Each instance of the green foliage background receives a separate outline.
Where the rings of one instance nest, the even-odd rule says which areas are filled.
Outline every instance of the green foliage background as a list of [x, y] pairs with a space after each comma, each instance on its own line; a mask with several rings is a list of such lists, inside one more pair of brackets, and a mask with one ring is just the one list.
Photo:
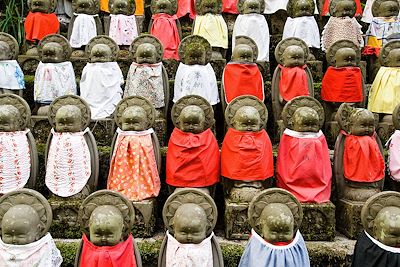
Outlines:
[[27, 5], [26, 0], [0, 0], [0, 32], [6, 32], [14, 36], [17, 40], [21, 47], [24, 43], [24, 34], [23, 21], [25, 14], [27, 11]]

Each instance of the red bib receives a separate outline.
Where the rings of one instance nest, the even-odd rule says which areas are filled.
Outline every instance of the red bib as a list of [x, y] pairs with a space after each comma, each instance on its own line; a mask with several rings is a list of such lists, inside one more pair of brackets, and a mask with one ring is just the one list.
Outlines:
[[328, 146], [324, 135], [321, 133], [319, 137], [295, 137], [296, 132], [290, 135], [285, 131], [281, 138], [279, 145], [276, 169], [277, 186], [287, 190], [294, 194], [297, 199], [301, 202], [308, 202], [323, 203], [329, 201], [331, 192], [332, 172]]
[[289, 101], [294, 98], [298, 96], [309, 96], [308, 79], [305, 69], [308, 66], [304, 65], [301, 67], [285, 67], [281, 65], [277, 65], [281, 70], [281, 75], [279, 83], [279, 87], [280, 93], [282, 97], [285, 101]]
[[344, 170], [344, 175], [346, 179], [356, 182], [375, 182], [384, 178], [385, 172], [385, 167], [384, 160], [376, 140], [376, 133], [372, 136], [364, 136], [346, 135], [344, 146], [343, 162]]
[[166, 184], [177, 187], [203, 187], [213, 185], [219, 182], [220, 176], [220, 154], [217, 141], [211, 130], [209, 129], [199, 134], [188, 133], [175, 128], [172, 133], [169, 141], [166, 159]]
[[180, 18], [188, 14], [189, 14], [189, 17], [194, 20], [196, 16], [195, 5], [195, 1], [193, 0], [178, 0], [178, 9], [176, 14], [178, 18]]
[[85, 233], [82, 238], [83, 242], [82, 253], [81, 251], [80, 267], [137, 267], [136, 262], [133, 243], [133, 239], [131, 233], [127, 240], [117, 244], [113, 246], [96, 246], [88, 240]]
[[[331, 0], [325, 0], [321, 14], [321, 16], [326, 16], [331, 15], [333, 14], [329, 14], [329, 8]], [[356, 10], [355, 17], [360, 17], [362, 14], [363, 13], [361, 5], [360, 0], [355, 0], [356, 6]]]
[[47, 35], [57, 33], [60, 25], [57, 17], [55, 13], [48, 14], [39, 12], [29, 12], [26, 18], [24, 25], [26, 40], [33, 41], [40, 40]]
[[230, 63], [226, 65], [223, 74], [223, 78], [225, 94], [225, 99], [228, 104], [235, 98], [242, 95], [252, 95], [257, 97], [262, 101], [264, 101], [264, 90], [263, 81], [261, 73], [258, 68], [257, 64], [253, 63], [244, 64], [242, 63]]
[[237, 0], [222, 0], [222, 12], [226, 13], [235, 14], [239, 14], [237, 7]]
[[264, 180], [273, 176], [274, 172], [273, 162], [272, 145], [267, 132], [263, 130], [256, 132], [242, 132], [229, 127], [222, 144], [221, 157], [221, 175], [230, 179], [237, 180], [249, 181]]
[[180, 39], [176, 23], [177, 17], [176, 15], [171, 16], [171, 15], [164, 13], [159, 13], [152, 16], [153, 21], [152, 26], [150, 32], [153, 36], [157, 37], [163, 45], [164, 49], [164, 58], [168, 59], [172, 58], [173, 59], [179, 60], [178, 50], [179, 42], [180, 44]]
[[322, 81], [321, 98], [322, 100], [330, 102], [361, 102], [363, 99], [362, 76], [361, 69], [357, 67], [329, 67], [326, 72]]

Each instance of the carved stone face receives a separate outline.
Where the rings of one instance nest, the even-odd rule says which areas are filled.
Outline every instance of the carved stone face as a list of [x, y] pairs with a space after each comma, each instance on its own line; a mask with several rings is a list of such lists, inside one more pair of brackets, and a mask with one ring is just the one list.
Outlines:
[[388, 246], [395, 247], [400, 247], [400, 208], [396, 207], [385, 207], [378, 213], [374, 221], [373, 234], [375, 239]]
[[40, 222], [39, 217], [37, 213], [31, 206], [22, 204], [11, 207], [4, 215], [3, 219], [1, 223], [2, 229], [2, 238], [3, 242], [7, 244], [22, 245], [31, 243], [38, 240], [40, 236]]
[[244, 106], [240, 108], [239, 108], [233, 118], [233, 122], [232, 124], [234, 129], [244, 132], [255, 132], [260, 131], [262, 126], [261, 119], [260, 115], [257, 109], [251, 106]]
[[313, 109], [309, 107], [299, 107], [295, 112], [293, 116], [294, 121], [294, 125], [293, 128], [295, 131], [302, 132], [317, 132], [320, 130], [319, 121], [319, 116], [317, 112]]
[[153, 64], [157, 63], [157, 53], [156, 49], [154, 45], [149, 43], [145, 43], [139, 45], [136, 51], [136, 62], [139, 64]]
[[53, 42], [49, 42], [44, 45], [42, 49], [41, 57], [41, 61], [45, 63], [59, 63], [65, 61], [65, 57], [63, 51], [63, 47], [58, 43]]
[[364, 109], [358, 112], [354, 112], [350, 117], [350, 132], [352, 135], [363, 136], [369, 135], [370, 136], [374, 133], [375, 129], [375, 124], [374, 117], [373, 113], [367, 110]]
[[90, 10], [94, 10], [95, 8], [95, 4], [93, 0], [76, 0], [77, 4], [77, 6], [76, 10], [73, 11], [77, 13], [87, 14], [91, 14], [93, 12]]
[[289, 208], [285, 205], [281, 203], [273, 203], [266, 206], [263, 210], [260, 217], [260, 221], [262, 232], [262, 237], [267, 241], [271, 243], [282, 242], [288, 242], [292, 240], [294, 236], [294, 218], [292, 213]]
[[81, 111], [77, 106], [71, 105], [67, 105], [62, 107], [57, 111], [55, 119], [55, 130], [58, 132], [80, 132], [82, 129], [82, 116]]
[[176, 211], [174, 218], [174, 236], [177, 241], [183, 244], [191, 243], [196, 244], [201, 243], [206, 237], [206, 232], [208, 223], [206, 214], [204, 210], [198, 204], [187, 203], [180, 206]]
[[51, 11], [52, 1], [54, 0], [32, 0], [31, 4], [31, 8], [30, 6], [32, 12], [50, 13]]
[[196, 134], [203, 132], [205, 130], [205, 115], [203, 110], [199, 107], [194, 105], [190, 105], [183, 108], [177, 120], [179, 127], [180, 130], [184, 132], [190, 132]]
[[312, 16], [314, 14], [313, 1], [311, 0], [298, 0], [295, 5], [293, 15], [293, 17]]
[[168, 0], [155, 0], [154, 11], [154, 13], [164, 13], [169, 14], [173, 13], [173, 8], [172, 3]]
[[240, 45], [236, 45], [233, 51], [232, 56], [232, 61], [235, 62], [246, 63], [250, 63], [254, 61], [252, 48], [248, 45], [242, 44], [238, 44]]
[[113, 61], [112, 57], [112, 53], [111, 49], [108, 45], [104, 44], [98, 44], [94, 45], [91, 51], [90, 57], [90, 61], [93, 63], [100, 62], [109, 62]]
[[386, 1], [381, 4], [378, 11], [378, 16], [381, 17], [390, 17], [397, 16], [399, 13], [399, 5], [397, 1], [398, 0], [395, 0], [391, 1]]
[[112, 10], [109, 10], [113, 13], [111, 14], [119, 14], [128, 15], [132, 15], [131, 9], [130, 11], [129, 9], [129, 5], [128, 0], [115, 0], [113, 4], [113, 6]]
[[122, 130], [125, 131], [142, 131], [146, 130], [146, 127], [148, 123], [148, 120], [146, 112], [142, 107], [137, 106], [134, 106], [126, 108], [122, 115]]
[[207, 14], [205, 13], [217, 14], [218, 12], [218, 10], [217, 1], [213, 0], [202, 0], [201, 5], [201, 9], [202, 13]]
[[12, 52], [10, 47], [6, 42], [0, 41], [0, 61], [3, 60], [8, 60], [12, 58]]
[[354, 51], [354, 49], [346, 47], [347, 48], [341, 48], [336, 52], [335, 57], [335, 66], [338, 67], [352, 67], [357, 66], [356, 58], [357, 56], [356, 51]]
[[201, 65], [205, 65], [206, 63], [206, 53], [205, 49], [202, 45], [194, 43], [190, 44], [189, 44], [185, 52], [184, 51], [185, 57], [185, 62], [183, 62], [187, 65], [197, 65], [195, 64]]
[[400, 67], [400, 49], [393, 49], [388, 53], [387, 58], [388, 59], [386, 65], [389, 67]]
[[4, 105], [0, 106], [0, 132], [11, 132], [18, 131], [20, 127], [19, 123], [20, 117], [21, 116], [19, 111], [16, 107], [9, 105]]
[[340, 1], [338, 2], [334, 11], [334, 15], [333, 13], [332, 16], [337, 17], [354, 17], [354, 16], [356, 12], [356, 5], [354, 1], [355, 0], [347, 0], [343, 1]]
[[114, 246], [122, 241], [123, 221], [123, 217], [119, 209], [113, 206], [109, 205], [99, 206], [100, 207], [95, 208], [90, 217], [89, 222], [90, 241], [97, 246]]
[[284, 66], [287, 67], [295, 67], [302, 66], [304, 65], [306, 61], [303, 49], [299, 46], [295, 45], [292, 45], [287, 47], [284, 51], [282, 55], [282, 61]]
[[264, 11], [262, 10], [261, 9], [261, 4], [259, 0], [245, 0], [243, 4], [243, 14], [249, 14], [253, 13], [260, 14]]

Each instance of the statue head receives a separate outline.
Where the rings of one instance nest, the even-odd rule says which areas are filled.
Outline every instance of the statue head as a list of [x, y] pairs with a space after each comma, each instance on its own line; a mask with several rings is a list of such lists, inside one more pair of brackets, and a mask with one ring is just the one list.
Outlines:
[[181, 112], [177, 119], [177, 123], [179, 127], [179, 129], [183, 131], [184, 132], [189, 132], [197, 134], [202, 132], [207, 129], [205, 129], [205, 120], [206, 120], [204, 112], [201, 108], [195, 105], [189, 105], [185, 107], [184, 107]]
[[10, 47], [8, 43], [3, 41], [0, 41], [0, 61], [3, 60], [8, 60], [13, 58], [13, 54]]
[[17, 131], [20, 129], [21, 125], [20, 126], [21, 115], [19, 111], [15, 106], [9, 105], [0, 105], [0, 132], [12, 132]]
[[192, 203], [186, 203], [178, 207], [176, 211], [173, 219], [174, 231], [174, 236], [177, 241], [184, 244], [191, 243], [196, 244], [200, 243], [205, 239], [207, 235], [206, 231], [209, 224], [206, 213], [202, 207], [196, 204]]
[[29, 0], [28, 2], [31, 13], [32, 12], [50, 13], [54, 11], [53, 10], [55, 5], [55, 0]]
[[260, 14], [265, 10], [261, 10], [262, 6], [259, 0], [244, 0], [242, 8], [243, 12], [243, 14], [249, 14], [253, 13]]
[[400, 67], [400, 49], [398, 48], [396, 49], [391, 49], [386, 57], [385, 64], [385, 66], [390, 67]]
[[259, 111], [255, 108], [251, 106], [243, 106], [238, 109], [235, 114], [233, 118], [232, 123], [233, 128], [239, 131], [246, 132], [257, 132], [261, 130], [263, 125]]
[[233, 62], [248, 63], [254, 62], [253, 50], [252, 47], [246, 44], [238, 44], [238, 46], [237, 44], [233, 50], [232, 57], [231, 61], [232, 60]]
[[[292, 9], [291, 16], [293, 17], [312, 16], [313, 16], [315, 8], [315, 4], [313, 0], [296, 0], [292, 5], [291, 11]], [[292, 1], [294, 0], [290, 0]]]
[[263, 210], [260, 216], [260, 223], [262, 232], [261, 234], [263, 238], [267, 241], [271, 243], [282, 242], [288, 242], [292, 240], [294, 236], [294, 217], [291, 211], [288, 206], [282, 203], [271, 203], [266, 206]]
[[43, 45], [41, 55], [41, 61], [45, 63], [59, 63], [65, 61], [65, 56], [62, 45], [60, 43], [54, 42], [48, 42]]
[[395, 247], [400, 247], [400, 208], [395, 206], [388, 206], [390, 207], [385, 207], [380, 210], [376, 216], [373, 225], [373, 235], [375, 239], [388, 246]]
[[298, 108], [297, 108], [293, 115], [293, 130], [300, 132], [319, 132], [320, 128], [320, 125], [319, 116], [316, 110], [310, 107], [300, 107]]
[[146, 111], [142, 107], [138, 106], [130, 106], [125, 109], [122, 115], [122, 130], [125, 131], [143, 131], [147, 129], [148, 121], [148, 119]]
[[184, 56], [185, 62], [183, 62], [187, 65], [197, 65], [195, 64], [201, 65], [205, 65], [206, 63], [206, 51], [205, 47], [202, 44], [194, 43], [195, 42], [188, 44], [184, 52]]
[[351, 114], [349, 118], [350, 129], [349, 127], [350, 134], [360, 136], [372, 136], [375, 130], [375, 121], [374, 116], [372, 112], [366, 109], [360, 109], [355, 109]]
[[99, 62], [109, 62], [113, 61], [113, 56], [111, 48], [108, 45], [104, 44], [95, 44], [92, 48], [90, 54], [90, 62], [94, 63]]
[[121, 211], [117, 207], [110, 205], [102, 205], [95, 208], [92, 213], [89, 220], [89, 230], [90, 236], [89, 238], [92, 243], [97, 246], [113, 246], [123, 241], [123, 236], [124, 222], [123, 217]]
[[156, 48], [153, 44], [149, 43], [143, 43], [138, 46], [136, 52], [136, 62], [139, 64], [153, 64], [157, 63], [157, 53]]
[[354, 17], [356, 13], [356, 4], [354, 0], [337, 0], [331, 2], [330, 10], [331, 16], [338, 17]]
[[99, 11], [99, 1], [97, 0], [73, 0], [72, 3], [73, 10], [75, 13], [82, 14], [97, 14]]
[[28, 205], [24, 204], [20, 204], [11, 207], [4, 215], [2, 221], [1, 220], [2, 238], [3, 242], [7, 244], [22, 245], [28, 244], [38, 240], [40, 237], [41, 232], [39, 216], [35, 209]]
[[200, 14], [205, 14], [209, 13], [214, 14], [218, 14], [220, 13], [219, 8], [220, 10], [219, 6], [220, 4], [218, 0], [198, 0], [195, 2], [200, 1], [198, 4], [196, 2], [196, 11]]
[[82, 113], [78, 106], [72, 105], [66, 105], [59, 108], [56, 113], [55, 120], [55, 130], [58, 132], [78, 132], [82, 131]]
[[283, 66], [288, 67], [294, 67], [303, 66], [306, 62], [306, 60], [303, 48], [299, 46], [295, 45], [291, 45], [286, 48], [285, 49], [282, 55], [282, 60]]
[[114, 1], [109, 1], [109, 9], [111, 14], [117, 14], [128, 15], [126, 16], [132, 15], [135, 11], [135, 2], [132, 0], [112, 0]]
[[399, 12], [399, 2], [396, 0], [389, 0], [385, 1], [380, 1], [379, 7], [378, 8], [376, 14], [374, 14], [374, 16], [377, 15], [377, 17], [391, 17], [398, 16]]
[[165, 13], [168, 14], [173, 13], [174, 8], [172, 2], [169, 0], [153, 0], [152, 6], [154, 7], [152, 12], [155, 14], [161, 13]]
[[338, 49], [335, 55], [335, 66], [338, 67], [352, 67], [357, 66], [357, 54], [355, 50], [349, 47], [346, 47]]

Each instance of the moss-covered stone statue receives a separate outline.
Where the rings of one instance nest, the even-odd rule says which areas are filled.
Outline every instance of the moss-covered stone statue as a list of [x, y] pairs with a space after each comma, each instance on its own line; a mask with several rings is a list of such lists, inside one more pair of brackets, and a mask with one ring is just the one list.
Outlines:
[[258, 51], [257, 61], [269, 61], [269, 57], [270, 37], [268, 24], [266, 19], [262, 13], [264, 9], [265, 5], [264, 0], [238, 0], [237, 5], [238, 10], [240, 14], [236, 18], [232, 34], [232, 50], [235, 48], [236, 44], [235, 44], [237, 36], [246, 36], [254, 40], [257, 45]]
[[212, 59], [220, 59], [225, 58], [226, 50], [228, 47], [228, 28], [226, 23], [224, 19], [221, 14], [222, 6], [222, 0], [196, 0], [196, 12], [197, 14], [193, 23], [192, 34], [201, 36], [205, 38], [211, 45], [213, 50]]
[[131, 230], [135, 222], [135, 211], [130, 201], [120, 193], [108, 190], [101, 190], [92, 194], [85, 199], [79, 209], [79, 220], [83, 234], [82, 239], [75, 258], [75, 267], [91, 267], [112, 266], [141, 267], [142, 263], [140, 253], [137, 245], [133, 238]]
[[[265, 1], [265, 8], [263, 13], [268, 15], [273, 14], [280, 10], [287, 10], [287, 5], [289, 1], [290, 0], [267, 0], [269, 1]], [[319, 14], [317, 5], [316, 0], [312, 0], [314, 1], [315, 9], [313, 12], [316, 16], [317, 15]], [[329, 0], [324, 0], [327, 1]]]
[[89, 59], [89, 61], [83, 69], [80, 81], [80, 96], [89, 104], [91, 111], [91, 116], [93, 120], [104, 119], [113, 115], [116, 106], [122, 98], [122, 94], [123, 94], [121, 86], [124, 82], [124, 78], [121, 70], [117, 62], [119, 48], [116, 42], [110, 37], [104, 35], [100, 35], [91, 39], [86, 48], [86, 54]]
[[4, 32], [0, 32], [0, 93], [13, 93], [18, 95], [22, 97], [25, 87], [24, 74], [19, 64], [16, 60], [19, 54], [19, 47], [18, 43], [15, 38], [11, 35]]
[[198, 95], [206, 99], [213, 106], [220, 102], [219, 97], [216, 76], [213, 68], [209, 62], [212, 55], [212, 49], [210, 43], [203, 37], [196, 35], [191, 35], [184, 38], [179, 45], [179, 54], [181, 62], [180, 62], [176, 73], [174, 85], [174, 93], [173, 102], [176, 103], [181, 98], [187, 95]]
[[274, 172], [272, 149], [272, 145], [269, 137], [265, 129], [268, 116], [268, 112], [266, 106], [256, 96], [244, 95], [236, 98], [230, 102], [225, 111], [225, 119], [228, 126], [228, 130], [223, 141], [221, 152], [221, 175], [223, 178], [225, 198], [225, 221], [226, 227], [225, 232], [227, 238], [242, 239], [247, 239], [250, 233], [250, 228], [247, 222], [247, 209], [250, 202], [257, 193], [266, 188], [272, 185], [272, 179]]
[[400, 102], [400, 96], [398, 92], [400, 86], [399, 82], [400, 74], [400, 40], [390, 41], [390, 42], [383, 46], [380, 52], [380, 58], [381, 66], [373, 82], [369, 93], [368, 104], [368, 109], [373, 112], [379, 114], [379, 124], [377, 132], [382, 141], [387, 141], [393, 131], [392, 120], [391, 116], [395, 108]]
[[0, 266], [26, 266], [49, 267], [60, 267], [63, 260], [59, 251], [51, 235], [48, 231], [52, 222], [52, 210], [47, 200], [39, 193], [30, 189], [21, 189], [7, 193], [0, 198], [0, 225], [1, 229], [0, 250]]
[[314, 0], [289, 0], [287, 6], [287, 12], [289, 16], [286, 21], [283, 32], [282, 39], [285, 39], [291, 37], [296, 37], [301, 39], [307, 44], [309, 48], [320, 49], [320, 35], [318, 25], [316, 21], [314, 16], [315, 4]]
[[158, 267], [177, 266], [206, 266], [223, 267], [224, 265], [220, 247], [213, 232], [217, 219], [217, 208], [213, 200], [209, 195], [198, 189], [189, 188], [177, 191], [170, 196], [166, 201], [163, 208], [163, 220], [167, 230], [166, 235], [161, 245], [158, 262]]
[[303, 237], [299, 230], [303, 217], [303, 212], [302, 207], [297, 199], [289, 192], [282, 189], [274, 188], [262, 191], [253, 198], [248, 211], [249, 222], [252, 228], [252, 234], [239, 263], [238, 267], [276, 266], [299, 266], [310, 267], [310, 262], [308, 252]]
[[254, 95], [262, 101], [265, 99], [264, 92], [264, 84], [263, 77], [255, 61], [256, 61], [258, 54], [258, 49], [256, 43], [250, 38], [246, 36], [236, 36], [236, 45], [233, 51], [231, 61], [225, 66], [221, 83], [221, 99], [223, 110], [225, 110], [227, 105], [236, 97], [242, 95]]
[[278, 65], [275, 70], [272, 79], [271, 87], [272, 93], [272, 105], [274, 116], [274, 121], [277, 126], [278, 136], [284, 130], [282, 122], [281, 113], [283, 108], [286, 103], [295, 97], [300, 96], [314, 96], [313, 78], [311, 72], [306, 63], [309, 53], [309, 49], [306, 43], [300, 39], [294, 37], [290, 37], [279, 42], [275, 49], [275, 55]]
[[176, 0], [152, 0], [150, 8], [152, 15], [150, 22], [148, 31], [152, 35], [159, 39], [162, 44], [164, 48], [164, 53], [162, 57], [166, 59], [172, 59], [179, 60], [178, 48], [182, 35], [181, 25], [176, 15], [177, 9], [178, 8]]
[[361, 26], [355, 17], [357, 8], [355, 0], [331, 0], [330, 2], [329, 11], [331, 15], [327, 23], [324, 27], [322, 35], [322, 50], [326, 51], [336, 42], [340, 40], [346, 40], [352, 42], [359, 47], [363, 47], [364, 43], [362, 33]]
[[159, 141], [152, 127], [153, 127], [156, 117], [156, 112], [149, 100], [139, 96], [132, 96], [123, 99], [118, 105], [114, 114], [115, 122], [118, 128], [115, 134], [111, 148], [110, 168], [107, 183], [107, 188], [121, 193], [130, 200], [133, 201], [133, 205], [144, 220], [139, 222], [143, 224], [140, 234], [151, 235], [154, 229], [156, 206], [156, 197], [158, 196], [161, 186], [159, 174], [161, 169], [161, 158]]
[[175, 127], [169, 140], [166, 161], [166, 182], [172, 189], [176, 188], [187, 187], [208, 188], [213, 195], [215, 184], [219, 183], [220, 175], [220, 155], [217, 141], [211, 129], [215, 122], [213, 109], [209, 103], [202, 97], [195, 95], [188, 95], [177, 101], [172, 108], [171, 115], [172, 121]]
[[86, 46], [93, 37], [103, 34], [103, 26], [98, 14], [99, 12], [99, 0], [73, 0], [72, 3], [73, 11], [74, 13], [69, 24], [68, 33], [68, 39], [70, 43], [72, 48], [80, 49], [82, 46]]
[[334, 155], [334, 174], [338, 199], [337, 207], [338, 211], [337, 225], [338, 229], [345, 233], [349, 238], [355, 238], [361, 229], [360, 221], [358, 220], [361, 207], [368, 198], [382, 191], [385, 174], [385, 168], [382, 145], [375, 131], [375, 121], [373, 113], [368, 110], [360, 108], [355, 108], [347, 103], [343, 103], [336, 114], [336, 119], [338, 122], [341, 130], [336, 141]]
[[72, 64], [69, 60], [72, 52], [71, 48], [67, 39], [60, 35], [49, 35], [42, 39], [38, 46], [39, 57], [40, 61], [35, 73], [34, 88], [34, 99], [36, 106], [37, 113], [40, 115], [46, 115], [47, 111], [47, 106], [58, 97], [69, 94], [73, 95], [77, 94], [77, 90], [76, 79], [74, 69]]
[[0, 182], [0, 194], [4, 194], [25, 187], [32, 188], [36, 188], [36, 180], [39, 168], [39, 164], [35, 140], [28, 127], [31, 119], [31, 113], [30, 108], [26, 101], [17, 95], [11, 94], [2, 94], [0, 97]]
[[364, 229], [358, 238], [353, 255], [352, 266], [356, 267], [361, 266], [370, 267], [374, 266], [379, 267], [395, 267], [400, 261], [400, 204], [400, 192], [387, 191], [375, 195], [368, 199], [364, 205], [361, 212], [361, 219]]

